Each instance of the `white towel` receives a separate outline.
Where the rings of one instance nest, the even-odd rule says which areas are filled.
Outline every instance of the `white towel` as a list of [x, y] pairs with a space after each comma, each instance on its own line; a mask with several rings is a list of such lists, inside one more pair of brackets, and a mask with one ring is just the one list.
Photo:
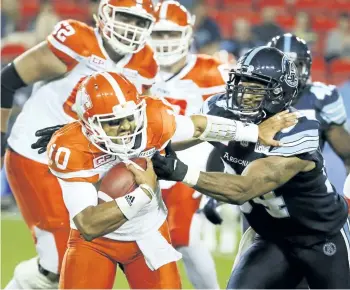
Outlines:
[[175, 250], [172, 245], [168, 243], [168, 242], [162, 235], [159, 231], [155, 231], [149, 234], [148, 234], [143, 238], [136, 241], [136, 242], [144, 256], [147, 266], [153, 271], [168, 263], [180, 260], [182, 257], [181, 253]]

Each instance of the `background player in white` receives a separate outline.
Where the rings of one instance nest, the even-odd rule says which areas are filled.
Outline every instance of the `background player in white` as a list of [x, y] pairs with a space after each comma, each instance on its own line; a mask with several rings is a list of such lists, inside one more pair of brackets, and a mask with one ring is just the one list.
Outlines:
[[[20, 210], [36, 241], [36, 249], [39, 257], [21, 263], [15, 268], [13, 280], [9, 283], [8, 288], [49, 288], [57, 286], [58, 276], [69, 233], [69, 217], [62, 199], [61, 188], [56, 177], [47, 171], [47, 157], [31, 149], [35, 131], [43, 127], [67, 123], [77, 118], [73, 107], [75, 95], [72, 91], [77, 82], [83, 77], [96, 71], [111, 70], [122, 73], [141, 90], [153, 84], [158, 67], [153, 57], [153, 50], [145, 44], [154, 23], [152, 0], [135, 1], [131, 0], [101, 0], [97, 17], [97, 25], [95, 29], [75, 20], [60, 21], [46, 41], [42, 42], [19, 57], [1, 71], [1, 137], [5, 136], [7, 120], [11, 110], [14, 92], [21, 87], [35, 83], [32, 94], [15, 123], [8, 141], [10, 147], [7, 151], [5, 160], [8, 179]], [[2, 150], [4, 146], [2, 137]]]
[[[194, 113], [198, 113], [205, 99], [214, 94], [224, 91], [225, 87], [224, 76], [226, 66], [213, 57], [206, 55], [198, 55], [189, 53], [190, 46], [193, 40], [193, 27], [195, 20], [195, 16], [190, 14], [178, 1], [164, 1], [157, 6], [155, 13], [156, 21], [151, 34], [151, 42], [160, 70], [156, 77], [156, 81], [151, 90], [152, 94], [161, 97], [165, 97], [177, 113], [183, 115], [190, 115]], [[181, 183], [161, 181], [161, 186], [163, 190], [163, 197], [168, 209], [168, 221], [173, 245], [182, 253], [186, 271], [189, 279], [195, 288], [201, 289], [206, 288], [215, 289], [219, 288], [214, 262], [208, 249], [201, 240], [200, 233], [201, 222], [197, 212], [202, 197], [195, 190]], [[213, 147], [207, 142], [189, 149], [179, 152], [179, 158], [188, 161], [205, 171], [207, 158]]]

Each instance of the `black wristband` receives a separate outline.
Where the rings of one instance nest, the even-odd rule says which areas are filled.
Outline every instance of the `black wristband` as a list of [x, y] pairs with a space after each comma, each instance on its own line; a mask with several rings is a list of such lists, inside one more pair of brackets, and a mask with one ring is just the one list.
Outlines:
[[10, 109], [12, 108], [15, 91], [20, 88], [26, 86], [26, 85], [22, 79], [19, 75], [13, 63], [11, 63], [2, 69], [1, 74], [1, 108]]

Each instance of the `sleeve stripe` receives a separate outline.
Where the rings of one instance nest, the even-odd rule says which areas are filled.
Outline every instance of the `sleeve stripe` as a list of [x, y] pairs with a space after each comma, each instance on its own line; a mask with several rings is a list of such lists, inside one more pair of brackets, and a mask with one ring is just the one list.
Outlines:
[[328, 116], [324, 114], [321, 114], [322, 118], [329, 123], [335, 123], [340, 124], [346, 122], [347, 117], [346, 114], [337, 115], [339, 114], [332, 116]]
[[49, 35], [48, 38], [48, 40], [53, 47], [69, 56], [79, 62], [83, 61], [85, 58], [85, 57], [80, 55], [68, 47], [64, 45], [59, 42], [51, 35]]
[[286, 156], [286, 157], [290, 156], [294, 156], [300, 154], [309, 152], [313, 152], [317, 150], [318, 148], [317, 146], [316, 148], [312, 147], [313, 148], [306, 148], [299, 151], [291, 152], [270, 152], [265, 155], [271, 156], [269, 155], [275, 155]]
[[76, 178], [87, 178], [99, 175], [96, 171], [90, 170], [80, 170], [80, 171], [64, 173], [56, 171], [49, 167], [50, 171], [57, 177], [65, 179]]
[[298, 145], [304, 142], [309, 141], [315, 141], [319, 142], [319, 137], [317, 136], [307, 136], [309, 137], [304, 137], [297, 140], [293, 142], [289, 142], [285, 143], [282, 142], [284, 147], [293, 147]]
[[225, 91], [225, 85], [218, 85], [220, 86], [216, 86], [204, 88], [200, 88], [200, 91], [202, 95], [208, 95], [220, 93]]
[[341, 101], [341, 103], [336, 103], [329, 105], [326, 106], [321, 110], [328, 113], [332, 113], [340, 110], [344, 110], [344, 105]]
[[289, 156], [317, 150], [319, 146], [319, 141], [313, 140], [315, 141], [309, 140], [305, 140], [307, 141], [303, 142], [296, 146], [290, 147], [276, 147], [270, 152], [266, 153], [266, 155], [276, 155]]
[[280, 141], [285, 144], [290, 143], [296, 142], [306, 137], [317, 137], [317, 139], [319, 135], [319, 131], [316, 129], [312, 129], [308, 130], [296, 133], [295, 134], [286, 136], [281, 138]]

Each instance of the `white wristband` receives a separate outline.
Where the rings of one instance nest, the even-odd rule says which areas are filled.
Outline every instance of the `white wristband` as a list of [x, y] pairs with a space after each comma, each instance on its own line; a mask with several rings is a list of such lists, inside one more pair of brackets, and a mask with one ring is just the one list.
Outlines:
[[153, 197], [157, 196], [156, 195], [152, 188], [147, 184], [139, 184], [139, 187], [144, 190], [146, 190], [152, 197], [153, 200]]
[[196, 168], [188, 167], [187, 173], [186, 174], [183, 180], [183, 184], [184, 183], [189, 186], [192, 187], [196, 185], [200, 176], [200, 172], [202, 172]]
[[127, 219], [129, 220], [135, 216], [136, 216], [139, 211], [146, 205], [151, 201], [151, 200], [140, 186], [132, 192], [122, 197], [116, 198], [115, 201], [117, 204], [119, 208]]
[[243, 123], [239, 121], [237, 121], [236, 126], [236, 135], [234, 141], [243, 141], [255, 143], [258, 141], [259, 130], [258, 125], [250, 123]]

